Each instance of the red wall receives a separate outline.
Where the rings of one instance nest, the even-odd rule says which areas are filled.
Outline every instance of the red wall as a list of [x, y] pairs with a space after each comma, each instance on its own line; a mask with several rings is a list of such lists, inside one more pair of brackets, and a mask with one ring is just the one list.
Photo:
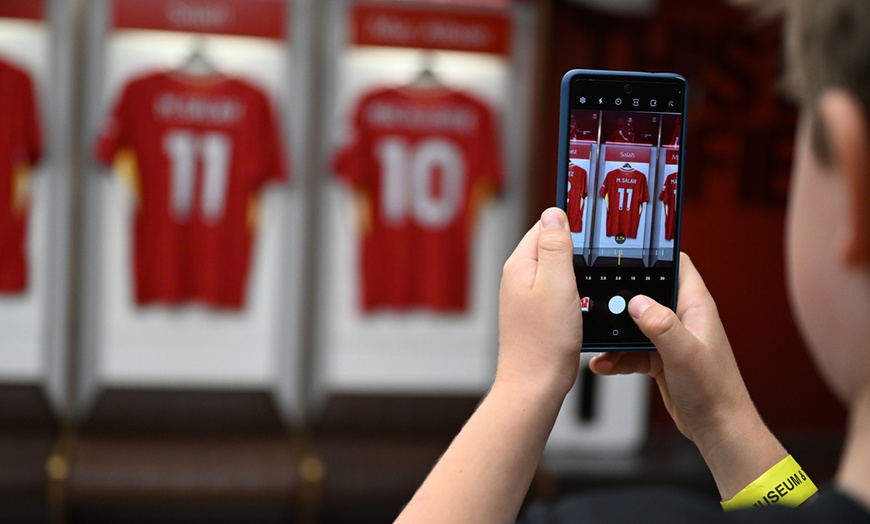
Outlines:
[[[780, 59], [778, 26], [758, 22], [720, 0], [661, 0], [658, 12], [650, 18], [623, 18], [600, 14], [559, 0], [553, 6], [546, 100], [543, 110], [549, 150], [544, 151], [544, 180], [540, 195], [540, 208], [554, 204], [559, 83], [564, 72], [575, 67], [677, 72], [689, 80], [689, 106], [682, 249], [692, 257], [716, 300], [740, 367], [759, 410], [773, 430], [783, 433], [828, 433], [842, 429], [845, 411], [827, 390], [813, 368], [790, 313], [783, 270], [784, 205], [788, 183], [796, 111], [774, 93]], [[672, 427], [659, 400], [653, 407], [653, 427]]]

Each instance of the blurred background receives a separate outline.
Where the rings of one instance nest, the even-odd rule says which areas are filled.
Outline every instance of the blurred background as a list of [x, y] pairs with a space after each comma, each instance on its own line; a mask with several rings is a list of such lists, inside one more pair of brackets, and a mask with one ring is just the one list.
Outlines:
[[[745, 379], [763, 418], [820, 485], [829, 480], [839, 453], [845, 413], [814, 372], [789, 311], [783, 275], [783, 224], [796, 110], [775, 91], [781, 61], [778, 24], [756, 20], [723, 0], [383, 0], [3, 0], [0, 4], [0, 197], [5, 208], [0, 224], [0, 522], [391, 522], [487, 390], [497, 357], [497, 294], [502, 265], [523, 233], [555, 199], [559, 81], [572, 67], [678, 72], [690, 82], [682, 250], [690, 254], [715, 298]], [[718, 500], [712, 479], [692, 446], [678, 434], [647, 377], [595, 378], [584, 372], [561, 412], [529, 497], [530, 502], [603, 485], [654, 483], [682, 486]], [[377, 126], [411, 121], [422, 127], [471, 129], [459, 148], [411, 148], [402, 136], [381, 135]], [[427, 238], [416, 229], [401, 238], [384, 237], [380, 220], [449, 225], [447, 238]], [[439, 165], [443, 180], [413, 175]], [[371, 173], [375, 158], [390, 169]]]

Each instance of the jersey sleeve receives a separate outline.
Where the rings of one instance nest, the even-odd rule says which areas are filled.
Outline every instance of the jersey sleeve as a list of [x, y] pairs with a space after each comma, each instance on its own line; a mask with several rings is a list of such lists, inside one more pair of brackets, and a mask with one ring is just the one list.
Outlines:
[[29, 75], [25, 74], [22, 75], [22, 91], [20, 96], [21, 108], [24, 113], [23, 123], [24, 141], [25, 139], [24, 148], [25, 158], [31, 165], [37, 163], [42, 156], [43, 149], [41, 135], [41, 129], [38, 110], [36, 102], [34, 85]]
[[499, 127], [496, 123], [497, 117], [491, 108], [481, 102], [481, 127], [479, 131], [480, 145], [480, 150], [482, 157], [481, 174], [481, 180], [487, 183], [496, 193], [500, 193], [504, 188], [505, 180], [502, 158], [501, 137], [498, 131]]
[[7, 158], [13, 165], [23, 162], [32, 165], [38, 162], [42, 155], [42, 144], [38, 112], [36, 102], [34, 85], [27, 71], [4, 61], [0, 61], [0, 90], [8, 103], [3, 107], [4, 129], [14, 130], [12, 141], [8, 143]]
[[638, 172], [641, 186], [640, 197], [640, 203], [646, 203], [650, 202], [650, 191], [646, 175], [642, 172]]
[[614, 172], [609, 172], [605, 177], [604, 181], [598, 192], [600, 197], [605, 197], [608, 193], [612, 178], [612, 173]]
[[358, 102], [351, 118], [344, 125], [344, 131], [332, 160], [333, 171], [339, 179], [349, 186], [356, 188], [364, 187], [368, 184], [367, 175], [370, 170], [366, 169], [367, 161], [367, 155], [370, 148], [365, 131], [363, 116], [369, 97], [365, 97]]
[[291, 175], [284, 153], [282, 137], [275, 116], [275, 111], [266, 94], [256, 90], [255, 99], [258, 111], [257, 135], [257, 141], [260, 146], [258, 158], [259, 165], [257, 169], [257, 185], [261, 186], [271, 182], [279, 182], [289, 179]]

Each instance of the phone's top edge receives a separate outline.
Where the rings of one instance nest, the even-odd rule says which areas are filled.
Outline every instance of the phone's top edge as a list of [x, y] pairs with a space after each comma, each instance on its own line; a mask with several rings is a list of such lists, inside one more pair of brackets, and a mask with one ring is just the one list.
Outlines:
[[675, 79], [685, 82], [685, 78], [681, 75], [677, 73], [667, 72], [651, 72], [631, 71], [609, 70], [581, 69], [573, 69], [566, 72], [563, 77], [563, 81], [567, 80], [576, 76], [582, 75], [604, 79], [611, 78], [618, 79], [628, 77], [646, 76], [651, 78], [662, 79]]

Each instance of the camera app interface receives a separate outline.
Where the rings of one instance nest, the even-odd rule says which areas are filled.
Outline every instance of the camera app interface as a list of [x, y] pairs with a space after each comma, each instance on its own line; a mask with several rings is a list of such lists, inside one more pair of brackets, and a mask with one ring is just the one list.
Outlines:
[[666, 305], [673, 305], [676, 290], [675, 241], [679, 220], [679, 198], [683, 92], [681, 86], [673, 84], [614, 81], [578, 81], [572, 87], [568, 134], [567, 174], [561, 178], [565, 184], [565, 204], [574, 247], [574, 262], [585, 320], [584, 346], [636, 348], [649, 345], [648, 339], [639, 331], [626, 310], [628, 302], [635, 294], [645, 294]]

